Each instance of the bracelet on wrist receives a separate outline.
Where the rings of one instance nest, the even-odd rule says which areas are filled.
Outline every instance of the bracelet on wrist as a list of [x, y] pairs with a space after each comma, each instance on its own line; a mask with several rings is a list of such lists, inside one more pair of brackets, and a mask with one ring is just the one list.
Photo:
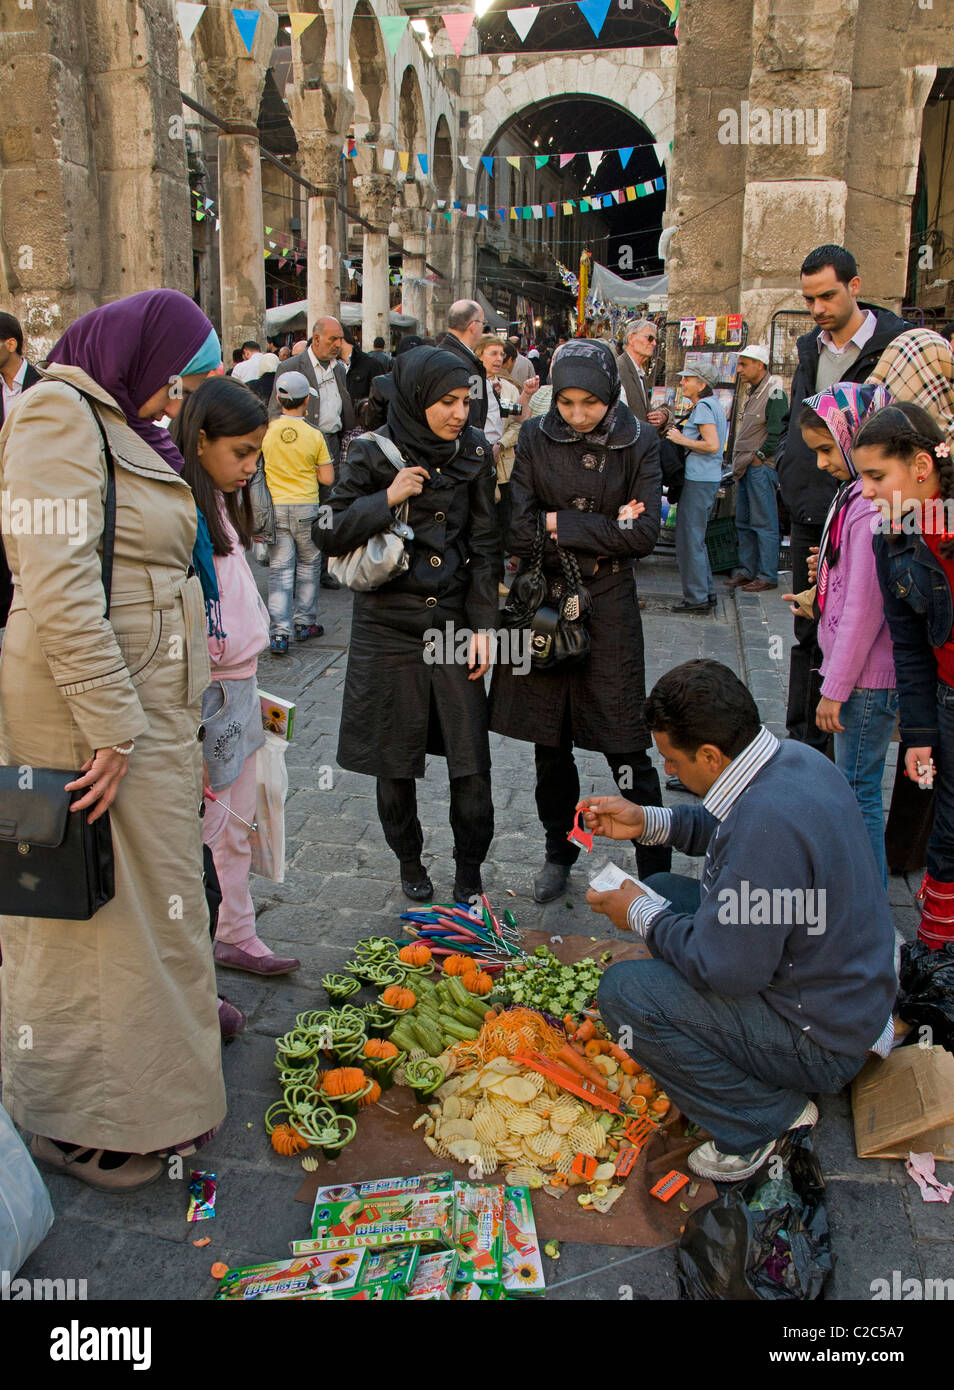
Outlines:
[[133, 751], [135, 746], [134, 741], [130, 740], [126, 745], [109, 745], [109, 751], [113, 751], [123, 756], [129, 756]]

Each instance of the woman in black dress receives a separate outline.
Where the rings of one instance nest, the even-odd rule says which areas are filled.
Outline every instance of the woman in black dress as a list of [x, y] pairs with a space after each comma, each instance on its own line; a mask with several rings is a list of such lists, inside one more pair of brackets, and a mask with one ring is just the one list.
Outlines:
[[356, 593], [337, 758], [341, 767], [376, 777], [378, 810], [387, 843], [399, 858], [403, 890], [414, 900], [430, 901], [434, 889], [421, 861], [423, 837], [417, 814], [415, 779], [424, 777], [426, 754], [446, 756], [450, 781], [450, 820], [454, 835], [455, 899], [464, 900], [481, 891], [480, 871], [494, 832], [484, 675], [490, 662], [491, 632], [497, 622], [500, 544], [494, 502], [496, 476], [492, 450], [482, 433], [467, 426], [470, 378], [465, 366], [453, 354], [423, 346], [395, 357], [392, 375], [377, 380], [388, 401], [387, 424], [378, 432], [398, 448], [407, 466], [398, 468], [371, 433], [353, 441], [331, 499], [333, 527], [322, 534], [322, 545], [331, 555], [347, 553], [389, 527], [393, 509], [409, 499], [408, 522], [414, 532], [409, 570], [371, 593]]
[[[594, 749], [605, 755], [621, 793], [639, 804], [661, 805], [660, 779], [647, 754], [651, 739], [644, 722], [645, 684], [643, 638], [633, 572], [634, 561], [652, 551], [660, 526], [661, 479], [658, 437], [653, 429], [639, 422], [621, 401], [616, 357], [607, 343], [582, 338], [562, 346], [551, 367], [552, 401], [548, 414], [524, 422], [519, 435], [511, 483], [512, 518], [505, 551], [526, 560], [533, 547], [539, 516], [544, 515], [547, 536], [543, 561], [549, 600], [559, 602], [566, 591], [556, 544], [574, 554], [593, 605], [587, 621], [592, 652], [582, 665], [521, 673], [519, 666], [495, 665], [490, 699], [492, 731], [535, 744], [537, 812], [546, 833], [546, 863], [534, 881], [534, 899], [546, 903], [563, 893], [580, 848], [567, 841], [581, 791], [572, 748]], [[671, 850], [634, 843], [640, 877], [671, 868]]]

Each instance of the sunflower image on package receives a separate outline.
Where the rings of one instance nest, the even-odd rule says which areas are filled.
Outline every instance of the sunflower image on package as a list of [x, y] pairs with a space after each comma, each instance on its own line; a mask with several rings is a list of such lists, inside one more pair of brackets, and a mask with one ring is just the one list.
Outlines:
[[504, 1189], [499, 1186], [473, 1186], [458, 1181], [454, 1186], [455, 1211], [454, 1230], [454, 1243], [459, 1255], [458, 1281], [480, 1283], [500, 1282], [501, 1273], [504, 1217]]
[[530, 1189], [524, 1186], [509, 1186], [504, 1189], [505, 1197], [504, 1222], [504, 1245], [502, 1263], [502, 1286], [509, 1295], [529, 1295], [542, 1294], [545, 1290], [545, 1280], [539, 1243], [536, 1231], [531, 1202]]
[[318, 1290], [329, 1293], [350, 1290], [356, 1286], [365, 1255], [363, 1250], [336, 1253], [315, 1254], [283, 1261], [229, 1270], [222, 1279], [216, 1294], [216, 1300], [232, 1301], [247, 1300], [290, 1300], [299, 1299]]
[[295, 1241], [292, 1248], [296, 1254], [315, 1253], [339, 1249], [411, 1244], [453, 1244], [454, 1193], [450, 1190], [427, 1193], [396, 1194], [315, 1205], [313, 1217], [313, 1238], [309, 1241]]

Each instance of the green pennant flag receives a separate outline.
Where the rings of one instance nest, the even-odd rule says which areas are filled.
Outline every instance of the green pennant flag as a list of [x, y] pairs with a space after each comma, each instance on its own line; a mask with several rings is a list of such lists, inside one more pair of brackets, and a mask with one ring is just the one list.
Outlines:
[[534, 157], [535, 159], [535, 167], [538, 169], [543, 167], [549, 163], [550, 155], [538, 155]]
[[408, 26], [410, 20], [405, 16], [386, 15], [378, 17], [378, 23], [390, 53], [394, 56]]

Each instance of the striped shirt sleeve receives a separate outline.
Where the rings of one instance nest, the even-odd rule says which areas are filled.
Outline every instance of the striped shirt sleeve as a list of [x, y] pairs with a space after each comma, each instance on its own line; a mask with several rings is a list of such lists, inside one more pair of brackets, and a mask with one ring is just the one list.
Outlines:
[[670, 843], [672, 824], [672, 812], [671, 808], [650, 805], [642, 807], [644, 814], [645, 825], [643, 833], [637, 837], [640, 843], [650, 845], [664, 845]]

